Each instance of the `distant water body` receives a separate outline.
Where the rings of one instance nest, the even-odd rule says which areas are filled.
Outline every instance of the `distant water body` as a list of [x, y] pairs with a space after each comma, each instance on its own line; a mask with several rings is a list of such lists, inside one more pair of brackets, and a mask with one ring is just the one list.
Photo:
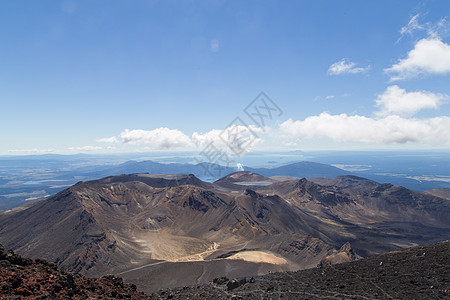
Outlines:
[[22, 183], [25, 185], [33, 185], [40, 184], [46, 182], [62, 182], [67, 180], [60, 180], [52, 179], [48, 179], [50, 180], [45, 180], [33, 181], [29, 181]]

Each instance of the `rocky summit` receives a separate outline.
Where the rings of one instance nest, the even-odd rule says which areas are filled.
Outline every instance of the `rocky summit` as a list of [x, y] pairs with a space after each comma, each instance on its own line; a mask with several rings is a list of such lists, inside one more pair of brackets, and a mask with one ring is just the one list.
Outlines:
[[[0, 299], [7, 299], [209, 299], [330, 299], [448, 299], [450, 295], [450, 242], [443, 242], [432, 245], [418, 246], [351, 262], [332, 265], [323, 264], [315, 268], [293, 272], [274, 273], [262, 276], [243, 277], [237, 278], [219, 277], [206, 284], [170, 289], [162, 289], [155, 293], [148, 295], [136, 291], [136, 286], [124, 283], [122, 279], [114, 276], [104, 276], [100, 278], [87, 278], [81, 275], [60, 271], [57, 266], [40, 259], [33, 260], [21, 257], [10, 250], [6, 251], [0, 244]], [[346, 244], [347, 251], [351, 251]]]

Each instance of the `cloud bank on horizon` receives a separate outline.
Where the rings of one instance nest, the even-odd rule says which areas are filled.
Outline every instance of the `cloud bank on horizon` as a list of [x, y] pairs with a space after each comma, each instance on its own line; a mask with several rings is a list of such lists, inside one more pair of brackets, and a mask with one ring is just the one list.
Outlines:
[[[415, 13], [398, 25], [398, 20], [387, 20], [381, 32], [392, 45], [383, 43], [380, 55], [371, 50], [376, 43], [361, 42], [357, 39], [379, 20], [369, 22], [355, 17], [342, 19], [333, 14], [329, 16], [336, 25], [336, 40], [328, 34], [330, 27], [318, 26], [317, 32], [321, 39], [312, 38], [303, 31], [298, 32], [299, 44], [291, 42], [297, 31], [287, 31], [288, 24], [280, 25], [280, 31], [269, 32], [265, 19], [242, 15], [234, 23], [227, 19], [227, 24], [236, 26], [236, 33], [243, 28], [249, 30], [233, 43], [228, 31], [213, 30], [207, 35], [198, 30], [195, 24], [181, 22], [167, 31], [173, 34], [191, 30], [185, 40], [148, 39], [163, 42], [150, 45], [164, 45], [160, 52], [155, 52], [144, 68], [141, 51], [133, 52], [136, 47], [122, 48], [120, 53], [136, 53], [126, 58], [111, 56], [112, 61], [129, 60], [130, 64], [117, 65], [118, 73], [111, 72], [125, 88], [119, 87], [114, 91], [124, 92], [109, 102], [109, 97], [101, 93], [115, 85], [107, 81], [83, 92], [82, 85], [67, 102], [77, 103], [76, 120], [71, 122], [72, 132], [55, 129], [55, 133], [68, 138], [59, 144], [30, 144], [39, 142], [30, 133], [28, 145], [25, 136], [20, 139], [10, 138], [12, 150], [2, 149], [5, 153], [18, 154], [146, 151], [161, 150], [202, 151], [211, 145], [224, 152], [244, 154], [256, 150], [296, 150], [310, 144], [310, 149], [389, 148], [450, 148], [449, 89], [445, 82], [450, 76], [450, 24], [447, 17], [442, 17], [440, 9], [433, 12], [433, 22], [423, 20], [432, 14]], [[240, 104], [235, 95], [229, 96], [226, 89], [246, 88], [247, 96], [261, 82], [274, 82], [272, 87], [292, 87], [307, 77], [305, 86], [286, 91], [283, 97], [292, 97], [292, 107], [282, 107], [285, 112], [280, 119], [262, 128], [249, 122], [248, 126], [234, 125], [224, 128], [217, 127], [231, 111], [223, 103], [230, 102], [229, 108]], [[59, 112], [55, 116], [63, 116], [58, 122], [65, 125], [67, 109], [64, 99], [35, 106], [37, 116], [41, 107], [50, 107]], [[287, 57], [273, 73], [262, 62], [277, 61], [275, 56]], [[236, 75], [248, 72], [248, 82], [231, 82]], [[174, 48], [174, 56], [166, 50], [180, 41], [189, 48]], [[188, 90], [206, 89], [203, 93], [183, 94]], [[279, 42], [277, 33], [286, 31], [286, 36], [282, 35], [285, 46]], [[266, 48], [253, 48], [253, 42], [260, 47], [268, 42], [275, 42]], [[177, 72], [158, 74], [169, 66]], [[356, 23], [365, 29], [348, 32]], [[312, 45], [314, 53], [307, 52], [305, 44]], [[397, 16], [404, 13], [404, 5], [400, 4]], [[251, 52], [245, 52], [247, 39], [251, 45]], [[176, 79], [171, 76], [179, 71], [183, 76]], [[87, 132], [85, 139], [73, 133]], [[217, 103], [212, 104], [210, 98], [218, 96]], [[202, 116], [188, 121], [188, 116], [195, 115]], [[228, 111], [217, 111], [215, 104]], [[94, 97], [105, 98], [97, 104]], [[390, 29], [396, 24], [398, 33]], [[160, 58], [161, 66], [153, 66]], [[89, 106], [92, 102], [91, 111], [82, 109]], [[254, 75], [263, 70], [261, 78]], [[73, 74], [84, 74], [84, 69]], [[270, 21], [271, 11], [265, 17]], [[59, 104], [66, 109], [58, 111]], [[98, 89], [97, 96], [90, 95]], [[191, 95], [199, 95], [199, 101]], [[53, 119], [50, 128], [55, 128]], [[246, 81], [244, 77], [235, 80]], [[34, 96], [24, 95], [32, 100]], [[316, 25], [315, 19], [310, 24]]]
[[[258, 142], [265, 147], [270, 144], [279, 143], [285, 145], [297, 146], [294, 140], [326, 138], [339, 143], [345, 142], [386, 145], [423, 142], [444, 147], [450, 146], [450, 116], [437, 116], [425, 118], [416, 117], [418, 113], [425, 110], [437, 110], [450, 99], [449, 95], [422, 90], [408, 91], [398, 85], [390, 85], [374, 99], [374, 110], [372, 116], [342, 114], [334, 115], [324, 112], [318, 115], [309, 116], [303, 120], [294, 120], [290, 118], [277, 126], [260, 131], [255, 127], [251, 128], [259, 133]], [[401, 36], [410, 35], [419, 30], [425, 30], [429, 36], [416, 41], [413, 49], [391, 66], [383, 70], [390, 77], [389, 81], [403, 81], [420, 76], [444, 76], [450, 72], [450, 46], [443, 41], [441, 35], [445, 35], [448, 30], [448, 24], [445, 18], [434, 24], [429, 23], [419, 24], [419, 15], [414, 15], [406, 26], [402, 27], [400, 31]], [[226, 146], [219, 137], [222, 130], [214, 129], [202, 134], [195, 132], [190, 136], [176, 129], [158, 128], [151, 130], [125, 130], [117, 137], [111, 137], [97, 140], [103, 142], [120, 142], [126, 144], [147, 144], [156, 149], [163, 149], [182, 148], [191, 149], [200, 148], [212, 142], [220, 145], [226, 150]], [[371, 71], [371, 65], [360, 66], [346, 57], [330, 65], [327, 75], [340, 76], [348, 74], [356, 76]], [[335, 96], [329, 96], [325, 99], [331, 99]]]

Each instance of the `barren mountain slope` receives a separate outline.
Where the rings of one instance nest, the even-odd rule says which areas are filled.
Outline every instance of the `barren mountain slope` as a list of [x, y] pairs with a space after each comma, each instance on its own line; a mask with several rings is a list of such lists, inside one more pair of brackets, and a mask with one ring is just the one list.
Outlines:
[[434, 195], [432, 196], [440, 197], [445, 199], [450, 200], [450, 188], [442, 188], [440, 189], [434, 189], [426, 191], [423, 193], [425, 194]]
[[[349, 261], [360, 255], [365, 256], [420, 243], [434, 242], [450, 237], [448, 201], [437, 197], [416, 193], [400, 187], [372, 183], [337, 186], [324, 186], [305, 180], [278, 182], [265, 186], [251, 185], [246, 187], [233, 184], [227, 186], [203, 182], [192, 175], [167, 175], [132, 174], [115, 176], [88, 182], [81, 182], [54, 196], [27, 206], [0, 213], [0, 242], [23, 255], [34, 258], [43, 258], [56, 263], [63, 269], [93, 276], [108, 274], [119, 274], [147, 291], [157, 288], [203, 283], [219, 276], [261, 275], [272, 271], [295, 270], [316, 266], [321, 263]], [[244, 172], [220, 180], [226, 182], [262, 178], [255, 174]], [[355, 179], [341, 178], [338, 182], [355, 182]]]
[[[450, 237], [450, 201], [438, 197], [415, 192], [402, 187], [386, 184], [378, 184], [366, 179], [343, 176], [334, 180], [341, 183], [337, 186], [320, 185], [305, 179], [280, 182], [267, 186], [257, 186], [253, 187], [257, 192], [270, 195], [277, 194], [294, 207], [320, 220], [318, 229], [323, 235], [332, 238], [335, 247], [345, 241], [349, 241], [357, 253], [366, 256], [392, 250], [398, 247], [406, 247], [426, 242], [436, 242]], [[347, 183], [341, 186], [343, 182]]]
[[219, 278], [206, 285], [169, 290], [165, 290], [153, 295], [158, 299], [293, 299], [355, 299], [359, 300], [368, 299], [448, 299], [450, 295], [450, 242], [444, 242], [425, 246], [418, 246], [403, 250], [384, 254], [356, 261], [320, 268], [315, 268], [296, 272], [278, 273], [257, 277], [250, 277], [233, 279]]
[[[46, 200], [35, 203], [28, 208], [5, 212], [0, 216], [1, 240], [7, 247], [12, 247], [19, 253], [33, 258], [40, 257], [56, 263], [66, 270], [81, 272], [87, 275], [99, 275], [112, 272], [120, 273], [158, 262], [201, 262], [205, 260], [225, 260], [221, 256], [247, 249], [262, 251], [263, 258], [285, 260], [284, 266], [269, 264], [265, 271], [296, 268], [315, 265], [324, 257], [336, 251], [334, 247], [310, 236], [321, 236], [315, 226], [315, 218], [301, 212], [292, 210], [291, 206], [278, 196], [264, 196], [249, 189], [227, 194], [204, 188], [211, 186], [192, 176], [162, 176], [144, 175], [124, 175], [78, 184]], [[246, 259], [251, 263], [265, 263], [265, 259], [253, 260], [246, 256], [234, 258], [239, 261]], [[309, 242], [315, 245], [316, 251], [307, 251]], [[228, 255], [225, 262], [229, 262], [232, 255]], [[299, 242], [302, 248], [296, 249]]]

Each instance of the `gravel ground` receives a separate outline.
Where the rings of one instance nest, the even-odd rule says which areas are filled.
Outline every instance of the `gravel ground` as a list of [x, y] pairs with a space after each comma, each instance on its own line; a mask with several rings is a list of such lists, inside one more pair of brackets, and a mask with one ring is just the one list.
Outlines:
[[259, 277], [233, 279], [221, 278], [207, 285], [160, 291], [152, 296], [159, 299], [450, 299], [450, 241], [432, 245], [415, 247], [404, 250], [388, 253], [353, 262], [295, 272], [275, 273]]

